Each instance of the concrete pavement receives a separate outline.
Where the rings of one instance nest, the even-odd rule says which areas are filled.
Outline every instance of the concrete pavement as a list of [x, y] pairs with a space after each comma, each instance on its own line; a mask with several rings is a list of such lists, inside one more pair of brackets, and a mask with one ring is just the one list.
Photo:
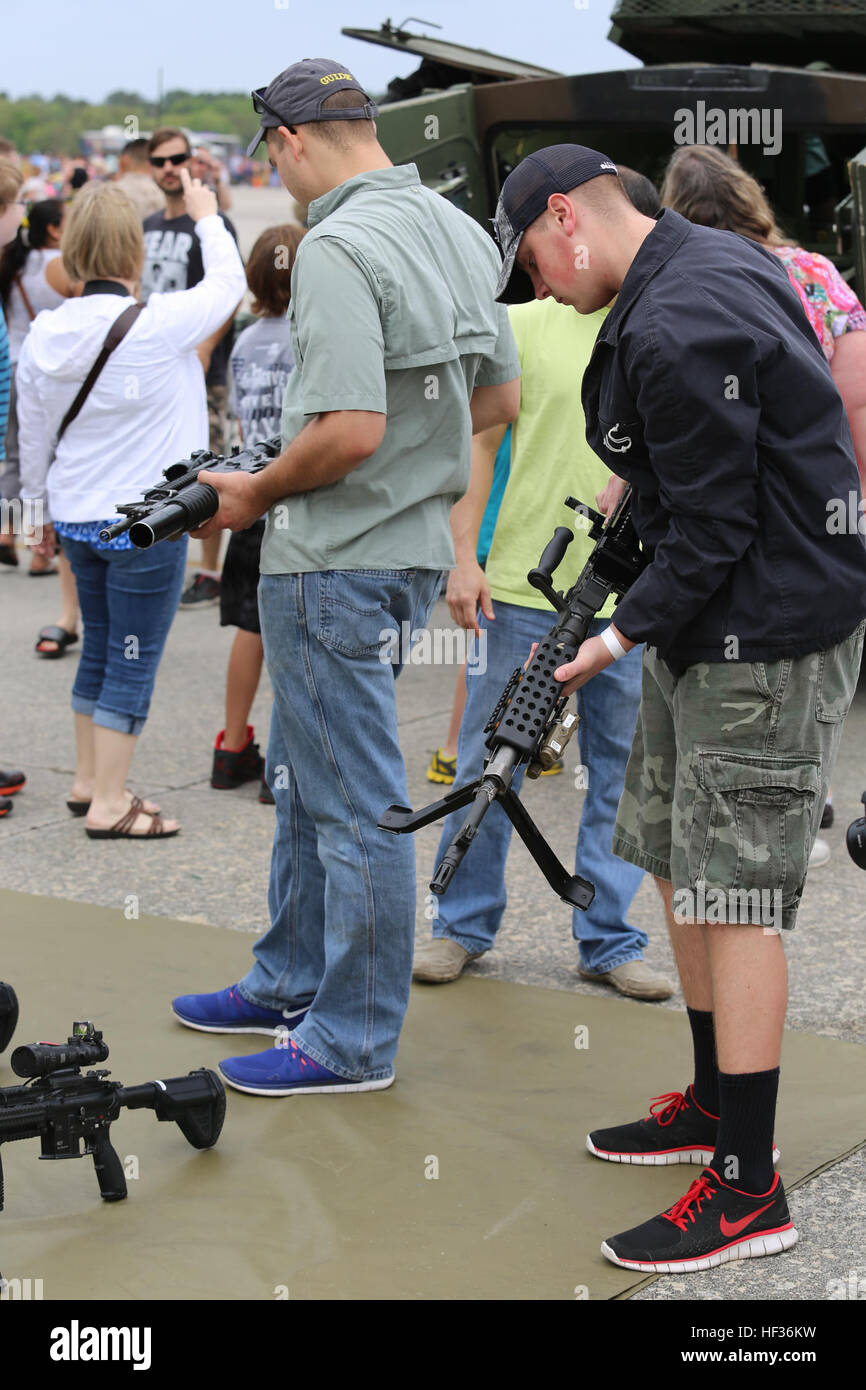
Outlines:
[[[220, 629], [217, 609], [178, 612], [168, 640], [150, 715], [134, 761], [132, 785], [182, 821], [181, 835], [159, 844], [90, 841], [65, 807], [75, 765], [69, 694], [80, 647], [72, 648], [61, 661], [45, 661], [33, 652], [37, 630], [58, 618], [58, 580], [49, 578], [33, 584], [24, 564], [18, 570], [0, 569], [0, 595], [6, 651], [1, 685], [4, 714], [0, 764], [22, 766], [29, 780], [0, 829], [4, 887], [129, 910], [206, 923], [238, 932], [238, 976], [247, 969], [251, 933], [267, 926], [266, 892], [274, 809], [257, 803], [255, 785], [220, 793], [208, 786], [214, 737], [221, 726], [226, 663], [234, 629]], [[857, 813], [866, 778], [866, 693], [861, 689], [848, 721], [834, 783], [836, 826], [827, 834], [833, 858], [809, 877], [798, 929], [785, 938], [790, 970], [789, 1028], [865, 1044], [863, 946], [866, 929], [866, 875], [854, 867], [844, 849], [844, 828]], [[865, 1275], [862, 1151], [798, 1189], [790, 1203], [802, 1242], [782, 1259], [749, 1261], [688, 1278], [663, 1277], [636, 1296], [642, 1299], [823, 1299], [832, 1280]], [[509, 908], [494, 950], [468, 968], [473, 974], [612, 998], [617, 1009], [684, 1008], [679, 992], [665, 1004], [637, 1004], [578, 978], [570, 910], [550, 893], [521, 843], [514, 843], [508, 867]], [[400, 724], [412, 803], [416, 808], [440, 794], [424, 777], [431, 752], [444, 739], [455, 676], [454, 666], [412, 666], [405, 670], [397, 687]], [[575, 789], [576, 744], [568, 749], [566, 773], [526, 785], [527, 806], [566, 864], [571, 858], [582, 793]], [[647, 959], [673, 976], [673, 963], [654, 886], [645, 879], [635, 900], [631, 919], [651, 936]], [[416, 835], [418, 875], [418, 934], [429, 933], [425, 904], [439, 831], [432, 826]], [[265, 745], [270, 701], [265, 675], [253, 711], [256, 735]], [[688, 1029], [683, 1017], [683, 1070], [681, 1076], [659, 1077], [658, 1092], [685, 1087], [689, 1079]], [[207, 991], [231, 982], [211, 978], [204, 960], [200, 978], [185, 987]], [[648, 1096], [636, 1096], [632, 1118], [648, 1112]], [[441, 601], [430, 626], [450, 624]], [[693, 1170], [683, 1168], [684, 1191]]]

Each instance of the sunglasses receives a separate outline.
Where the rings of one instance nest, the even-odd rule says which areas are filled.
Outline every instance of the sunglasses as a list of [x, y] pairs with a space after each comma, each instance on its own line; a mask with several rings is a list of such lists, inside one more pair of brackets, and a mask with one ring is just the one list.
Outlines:
[[153, 166], [161, 169], [168, 163], [174, 166], [179, 166], [186, 162], [190, 157], [190, 153], [178, 153], [168, 156], [151, 156], [150, 161]]
[[294, 134], [295, 132], [294, 127], [283, 114], [270, 105], [262, 94], [264, 89], [257, 89], [252, 91], [251, 96], [255, 113], [260, 115], [264, 114], [268, 114], [274, 117], [278, 120], [280, 125], [284, 125]]

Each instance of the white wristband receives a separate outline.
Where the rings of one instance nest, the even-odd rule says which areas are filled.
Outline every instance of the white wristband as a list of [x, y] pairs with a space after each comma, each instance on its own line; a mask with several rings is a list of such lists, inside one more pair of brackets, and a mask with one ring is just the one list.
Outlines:
[[626, 655], [626, 651], [613, 633], [612, 628], [609, 627], [598, 634], [615, 661]]

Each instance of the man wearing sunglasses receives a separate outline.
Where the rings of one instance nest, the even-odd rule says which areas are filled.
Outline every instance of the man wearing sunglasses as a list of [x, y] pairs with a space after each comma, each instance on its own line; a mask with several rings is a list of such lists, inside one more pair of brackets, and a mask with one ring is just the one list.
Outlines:
[[399, 742], [394, 680], [407, 654], [394, 655], [394, 637], [423, 631], [439, 591], [441, 571], [455, 565], [449, 512], [469, 483], [472, 433], [515, 418], [519, 407], [519, 362], [506, 311], [493, 300], [501, 260], [490, 237], [468, 216], [422, 185], [415, 165], [394, 167], [376, 138], [375, 105], [342, 64], [318, 59], [295, 63], [253, 98], [262, 125], [247, 154], [265, 138], [270, 161], [292, 196], [309, 207], [309, 229], [294, 260], [290, 317], [296, 366], [286, 389], [282, 413], [282, 453], [258, 474], [200, 474], [220, 492], [220, 511], [207, 526], [242, 530], [267, 511], [258, 605], [274, 703], [266, 767], [278, 814], [269, 886], [270, 930], [255, 944], [253, 969], [235, 986], [174, 1000], [175, 1016], [202, 1031], [272, 1035], [268, 1050], [221, 1063], [228, 1084], [256, 1095], [369, 1091], [389, 1087], [410, 989], [416, 885], [412, 837], [393, 837], [376, 825], [388, 804], [409, 802]]
[[[145, 260], [142, 275], [142, 298], [145, 303], [152, 292], [168, 293], [190, 289], [205, 276], [200, 246], [193, 220], [187, 213], [180, 174], [182, 167], [190, 168], [191, 146], [184, 132], [175, 128], [163, 128], [155, 131], [148, 143], [152, 178], [165, 196], [165, 208], [144, 219]], [[205, 373], [209, 428], [209, 448], [218, 455], [226, 452], [227, 369], [231, 346], [231, 326], [234, 314], [212, 336], [198, 346], [197, 351]], [[184, 608], [210, 607], [220, 601], [219, 554], [221, 537], [218, 532], [202, 544], [202, 570], [194, 575], [182, 596], [180, 606]], [[230, 220], [220, 212], [226, 226], [237, 242], [236, 232]]]

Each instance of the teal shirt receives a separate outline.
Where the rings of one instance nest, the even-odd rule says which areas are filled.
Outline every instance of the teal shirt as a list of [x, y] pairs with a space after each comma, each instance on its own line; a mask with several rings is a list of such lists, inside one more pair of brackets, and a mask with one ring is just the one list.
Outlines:
[[506, 308], [493, 300], [501, 259], [490, 237], [467, 215], [422, 185], [415, 165], [384, 168], [351, 178], [309, 205], [309, 230], [299, 247], [292, 274], [291, 329], [297, 367], [287, 385], [282, 412], [282, 441], [286, 447], [319, 412], [361, 410], [386, 414], [385, 436], [379, 448], [344, 478], [276, 503], [269, 511], [261, 554], [261, 573], [271, 574], [342, 569], [450, 568], [455, 564], [448, 514], [468, 485], [471, 462], [471, 420], [468, 401], [476, 386], [499, 385], [521, 374]]
[[482, 565], [486, 564], [491, 547], [500, 508], [510, 473], [512, 434], [512, 427], [509, 423], [496, 455], [490, 492], [480, 527], [476, 550], [478, 563]]

